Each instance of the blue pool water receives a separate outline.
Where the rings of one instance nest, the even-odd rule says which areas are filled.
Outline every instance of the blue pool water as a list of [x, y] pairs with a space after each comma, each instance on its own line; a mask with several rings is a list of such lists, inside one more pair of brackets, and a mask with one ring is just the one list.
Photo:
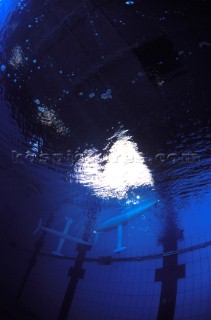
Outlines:
[[210, 114], [210, 39], [208, 5], [206, 1], [185, 1], [167, 2], [90, 0], [86, 1], [0, 0], [0, 173], [1, 177], [0, 202], [0, 319], [85, 320], [209, 320], [211, 316], [210, 300], [211, 296], [211, 227]]

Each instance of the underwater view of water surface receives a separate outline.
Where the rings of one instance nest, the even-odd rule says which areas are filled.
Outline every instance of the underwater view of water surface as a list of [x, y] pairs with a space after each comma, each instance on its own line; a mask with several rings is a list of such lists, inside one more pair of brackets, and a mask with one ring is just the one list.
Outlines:
[[0, 0], [0, 242], [0, 320], [207, 320], [211, 319], [211, 154], [210, 70], [211, 36], [209, 25], [211, 11], [208, 1], [196, 0], [155, 1], [95, 0]]

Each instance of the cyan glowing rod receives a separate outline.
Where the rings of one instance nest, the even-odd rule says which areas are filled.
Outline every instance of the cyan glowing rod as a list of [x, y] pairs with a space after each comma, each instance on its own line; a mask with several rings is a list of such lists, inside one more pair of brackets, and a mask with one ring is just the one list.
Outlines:
[[98, 226], [95, 230], [97, 232], [102, 232], [109, 231], [115, 228], [119, 225], [124, 225], [128, 223], [130, 221], [136, 218], [140, 215], [142, 214], [142, 212], [146, 210], [152, 206], [157, 202], [155, 201], [152, 202], [144, 204], [140, 207], [140, 206], [136, 208], [127, 212], [111, 218], [107, 220]]

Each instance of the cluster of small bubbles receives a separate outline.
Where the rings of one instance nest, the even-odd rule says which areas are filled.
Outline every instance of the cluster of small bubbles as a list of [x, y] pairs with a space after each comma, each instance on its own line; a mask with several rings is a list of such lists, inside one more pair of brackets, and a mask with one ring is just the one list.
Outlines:
[[38, 112], [38, 116], [37, 118], [39, 122], [41, 122], [42, 125], [49, 126], [53, 127], [56, 131], [62, 135], [65, 135], [69, 133], [69, 128], [65, 127], [64, 123], [59, 119], [58, 118], [55, 111], [53, 109], [49, 109], [49, 108], [43, 105], [41, 105], [41, 103], [39, 99], [35, 99], [34, 102], [38, 107], [37, 106]]
[[135, 1], [125, 1], [125, 4], [128, 5], [134, 5], [135, 3]]
[[30, 150], [27, 151], [28, 154], [32, 152], [36, 154], [39, 152], [43, 145], [43, 139], [41, 138], [39, 138], [34, 135], [33, 135], [29, 142], [30, 148], [32, 150], [28, 151]]
[[[112, 99], [112, 91], [111, 89], [107, 89], [104, 93], [100, 94], [100, 98], [103, 100]], [[89, 93], [88, 94], [88, 98], [93, 99], [94, 97], [98, 98], [97, 91], [99, 90], [97, 88], [93, 90]], [[82, 97], [85, 94], [82, 91], [77, 94]], [[95, 90], [96, 92], [94, 92]], [[87, 102], [87, 99], [86, 100]]]
[[[131, 199], [127, 199], [126, 202], [127, 206], [128, 205], [134, 204], [133, 205], [139, 204], [139, 201], [137, 200]], [[140, 198], [139, 196], [138, 200]]]
[[67, 74], [68, 79], [69, 77], [68, 81], [72, 82], [70, 81], [72, 81], [72, 77], [76, 76], [75, 75], [75, 72], [71, 71], [73, 72]]
[[1, 66], [1, 71], [4, 72], [6, 71], [6, 66], [7, 65], [3, 64]]
[[13, 48], [10, 60], [9, 59], [9, 64], [15, 68], [16, 69], [21, 65], [22, 65], [24, 60], [25, 60], [22, 48], [19, 46], [17, 46]]
[[103, 100], [112, 99], [112, 93], [111, 95], [112, 91], [111, 89], [107, 89], [106, 92], [101, 94], [101, 99]]
[[133, 85], [140, 80], [140, 77], [141, 79], [144, 75], [144, 72], [138, 72], [138, 77], [134, 78], [136, 79], [131, 80], [132, 85]]
[[180, 56], [184, 55], [184, 50], [180, 50], [178, 53], [179, 57]]
[[191, 51], [187, 52], [185, 52], [185, 51], [181, 49], [181, 50], [178, 51], [177, 56], [175, 59], [178, 61], [181, 57], [187, 57], [187, 55], [191, 56], [192, 54], [192, 52]]
[[121, 25], [126, 25], [126, 24], [123, 20], [119, 20], [119, 23], [123, 24]]
[[40, 100], [38, 99], [36, 99], [34, 100], [35, 104], [39, 105], [40, 104]]
[[24, 11], [24, 9], [27, 5], [27, 3], [23, 3], [24, 1], [25, 0], [21, 0], [18, 2], [18, 6], [22, 12], [23, 9]]
[[63, 93], [67, 95], [71, 92], [70, 91], [65, 89], [63, 89]]
[[95, 93], [93, 92], [92, 91], [89, 95], [89, 98], [91, 98], [95, 97]]
[[38, 106], [38, 111], [43, 112], [44, 112], [44, 107], [40, 106]]

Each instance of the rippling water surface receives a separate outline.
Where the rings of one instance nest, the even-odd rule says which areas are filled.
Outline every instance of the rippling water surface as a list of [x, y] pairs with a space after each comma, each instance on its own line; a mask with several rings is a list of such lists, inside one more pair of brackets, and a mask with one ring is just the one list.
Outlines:
[[[129, 214], [128, 223], [124, 228], [123, 241], [127, 247], [121, 257], [162, 253], [162, 248], [156, 244], [168, 234], [169, 226], [173, 233], [181, 232], [185, 240], [179, 244], [180, 248], [210, 240], [210, 191], [211, 181], [209, 92], [207, 82], [206, 60], [211, 47], [208, 42], [199, 46], [195, 39], [189, 38], [189, 44], [181, 40], [176, 28], [168, 24], [167, 12], [162, 20], [158, 12], [152, 14], [144, 2], [142, 10], [146, 12], [140, 15], [140, 7], [133, 11], [132, 4], [125, 4], [119, 13], [117, 4], [112, 4], [112, 11], [103, 6], [96, 9], [91, 2], [82, 2], [64, 6], [46, 1], [6, 1], [0, 0], [0, 27], [1, 31], [0, 62], [1, 97], [0, 120], [1, 220], [1, 241], [5, 251], [12, 246], [24, 250], [32, 250], [35, 239], [32, 234], [40, 218], [46, 223], [50, 216], [52, 228], [59, 230], [63, 229], [66, 216], [72, 217], [71, 234], [93, 245], [90, 256], [112, 255], [116, 244], [116, 231], [105, 233], [96, 241], [94, 232], [95, 228], [106, 220], [124, 213]], [[170, 4], [167, 11], [173, 21], [179, 16], [181, 20], [181, 28], [187, 29], [183, 17], [188, 12], [170, 10]], [[136, 219], [132, 219], [132, 212], [151, 200], [155, 204], [149, 209], [141, 213]], [[53, 237], [45, 244], [44, 251], [50, 253], [57, 242]], [[74, 245], [64, 247], [64, 255], [74, 254]], [[146, 30], [144, 18], [151, 20], [151, 27]], [[144, 27], [139, 30], [133, 25], [132, 19]], [[166, 25], [160, 24], [166, 19]]]

